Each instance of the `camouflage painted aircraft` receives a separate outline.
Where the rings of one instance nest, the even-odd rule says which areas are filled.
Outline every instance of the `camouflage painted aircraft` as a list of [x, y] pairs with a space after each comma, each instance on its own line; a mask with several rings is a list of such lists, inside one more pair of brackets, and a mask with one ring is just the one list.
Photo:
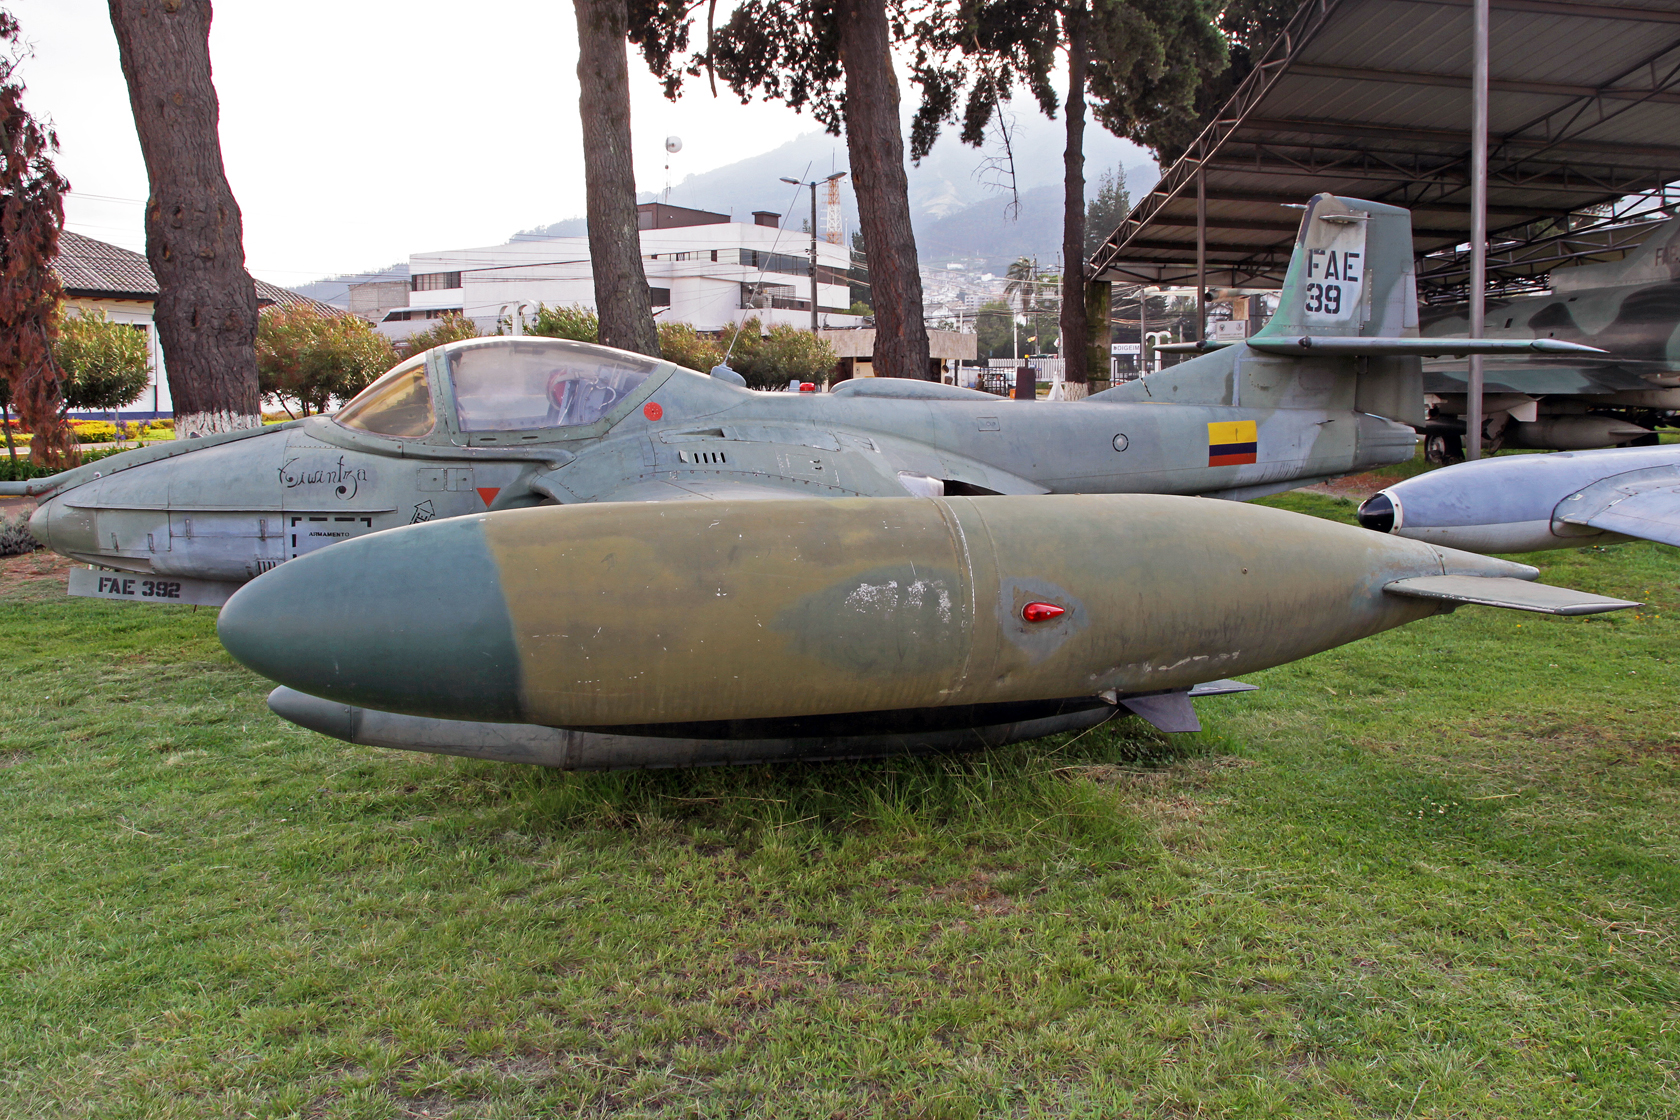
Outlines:
[[[845, 757], [990, 745], [1096, 725], [1124, 709], [1172, 732], [1199, 728], [1191, 697], [1246, 688], [1224, 677], [1277, 665], [1471, 602], [1567, 615], [1617, 609], [1629, 603], [1531, 583], [1536, 569], [1260, 507], [1127, 491], [1147, 488], [1240, 495], [1411, 453], [1412, 430], [1368, 410], [1421, 403], [1417, 354], [1440, 348], [1416, 337], [1406, 213], [1322, 195], [1310, 206], [1273, 333], [1079, 403], [1016, 405], [908, 382], [861, 383], [826, 397], [763, 397], [620, 355], [616, 381], [592, 374], [601, 428], [560, 463], [527, 465], [508, 483], [522, 506], [373, 533], [284, 563], [237, 590], [220, 613], [219, 635], [235, 658], [279, 684], [269, 704], [288, 720], [351, 741], [576, 769]], [[505, 342], [442, 351], [430, 385], [446, 416], [491, 416], [498, 441], [550, 393], [552, 364], [515, 377], [522, 345]], [[499, 354], [498, 407], [481, 405], [466, 370], [475, 354]], [[435, 418], [411, 405], [412, 431], [432, 431]]]
[[1016, 402], [961, 388], [908, 380], [855, 379], [826, 394], [763, 393], [647, 357], [579, 343], [529, 337], [474, 340], [441, 347], [398, 365], [335, 415], [125, 453], [50, 478], [0, 486], [0, 490], [43, 497], [30, 526], [46, 547], [108, 571], [76, 570], [70, 592], [137, 601], [220, 603], [242, 582], [325, 546], [396, 526], [535, 505], [695, 499], [1159, 493], [1245, 499], [1410, 458], [1422, 416], [1421, 356], [1446, 352], [1592, 353], [1585, 347], [1557, 340], [1434, 341], [1418, 337], [1409, 212], [1380, 204], [1319, 195], [1307, 206], [1279, 310], [1266, 329], [1245, 342], [1076, 402]]
[[[1680, 409], [1680, 217], [1661, 224], [1624, 261], [1556, 269], [1550, 274], [1551, 295], [1488, 302], [1484, 330], [1489, 339], [1556, 339], [1585, 343], [1605, 351], [1603, 355], [1501, 356], [1485, 362], [1484, 447], [1572, 450], [1655, 443], [1658, 424], [1672, 425], [1674, 412]], [[1427, 448], [1430, 459], [1442, 463], [1462, 458], [1467, 372], [1462, 362], [1431, 362], [1425, 368], [1425, 388], [1432, 398]], [[1422, 333], [1430, 337], [1460, 336], [1468, 332], [1467, 311], [1457, 309], [1425, 316]]]

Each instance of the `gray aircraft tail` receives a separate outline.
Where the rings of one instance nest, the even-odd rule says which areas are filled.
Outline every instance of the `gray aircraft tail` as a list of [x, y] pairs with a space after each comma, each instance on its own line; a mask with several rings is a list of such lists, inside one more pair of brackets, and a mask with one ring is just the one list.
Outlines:
[[1574, 292], [1591, 288], [1669, 282], [1680, 278], [1680, 216], [1659, 224], [1635, 250], [1620, 261], [1555, 269], [1549, 276], [1551, 287], [1555, 293]]
[[1418, 319], [1410, 211], [1389, 205], [1322, 194], [1314, 196], [1306, 205], [1276, 314], [1251, 341], [1294, 340], [1303, 335], [1324, 339], [1358, 337], [1404, 337], [1417, 335]]
[[1314, 195], [1305, 208], [1275, 314], [1260, 332], [1238, 343], [1189, 343], [1159, 348], [1164, 351], [1199, 352], [1202, 356], [1088, 398], [1094, 401], [1155, 400], [1262, 407], [1355, 409], [1413, 425], [1423, 421], [1421, 357], [1441, 354], [1496, 353], [1602, 353], [1591, 348], [1555, 340], [1419, 338], [1410, 212], [1395, 206], [1326, 194]]

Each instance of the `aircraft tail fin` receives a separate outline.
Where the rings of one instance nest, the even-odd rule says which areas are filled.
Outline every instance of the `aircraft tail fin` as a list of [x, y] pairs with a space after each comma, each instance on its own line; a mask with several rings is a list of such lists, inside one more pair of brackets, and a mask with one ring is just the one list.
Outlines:
[[[1402, 208], [1324, 193], [1315, 196], [1307, 203], [1274, 317], [1245, 343], [1251, 350], [1278, 355], [1415, 358], [1440, 355], [1534, 353], [1603, 353], [1593, 348], [1558, 340], [1420, 338], [1410, 212]], [[1205, 341], [1159, 347], [1162, 351], [1207, 352], [1227, 344]]]
[[1680, 216], [1659, 224], [1637, 248], [1620, 261], [1575, 266], [1555, 269], [1550, 275], [1551, 288], [1557, 293], [1575, 292], [1583, 289], [1637, 284], [1666, 282], [1680, 278]]
[[1416, 337], [1418, 322], [1410, 212], [1399, 207], [1326, 194], [1315, 195], [1306, 205], [1275, 315], [1250, 342], [1305, 335], [1316, 337]]

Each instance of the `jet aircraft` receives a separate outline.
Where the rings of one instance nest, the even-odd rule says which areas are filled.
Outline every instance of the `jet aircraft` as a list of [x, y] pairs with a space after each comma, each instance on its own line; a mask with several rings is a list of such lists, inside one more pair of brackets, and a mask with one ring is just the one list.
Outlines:
[[584, 344], [528, 336], [471, 340], [438, 348], [401, 363], [334, 415], [124, 453], [45, 479], [0, 485], [0, 492], [40, 495], [30, 528], [46, 547], [109, 571], [75, 570], [70, 592], [137, 601], [221, 603], [244, 581], [326, 546], [392, 527], [536, 505], [700, 499], [1157, 493], [1243, 499], [1408, 459], [1423, 417], [1421, 357], [1439, 353], [1591, 353], [1590, 348], [1559, 340], [1432, 340], [1419, 338], [1408, 210], [1323, 193], [1306, 207], [1277, 316], [1253, 338], [1077, 402], [1011, 402], [973, 390], [909, 380], [855, 379], [826, 394], [761, 393], [659, 360]]
[[[1553, 269], [1550, 295], [1488, 301], [1484, 333], [1498, 339], [1559, 339], [1589, 344], [1606, 352], [1601, 354], [1499, 356], [1484, 363], [1484, 447], [1570, 450], [1656, 444], [1655, 427], [1671, 423], [1680, 405], [1680, 217], [1659, 224], [1624, 261]], [[1462, 458], [1467, 374], [1463, 363], [1437, 361], [1426, 364], [1424, 388], [1432, 396], [1425, 451], [1434, 462], [1451, 462]], [[1422, 332], [1431, 338], [1467, 334], [1467, 312], [1459, 308], [1424, 315]]]
[[1662, 446], [1499, 457], [1455, 465], [1407, 479], [1372, 496], [1359, 507], [1359, 523], [1369, 529], [1467, 551], [1510, 553], [1576, 547], [1641, 538], [1680, 546], [1680, 447]]

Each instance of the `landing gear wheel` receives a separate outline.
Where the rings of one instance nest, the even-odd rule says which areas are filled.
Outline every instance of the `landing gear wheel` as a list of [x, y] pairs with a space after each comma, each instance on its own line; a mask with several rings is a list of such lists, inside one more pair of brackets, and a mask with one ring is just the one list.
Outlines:
[[1425, 438], [1424, 455], [1427, 462], [1437, 465], [1448, 465], [1464, 461], [1462, 438], [1455, 435], [1432, 435]]

